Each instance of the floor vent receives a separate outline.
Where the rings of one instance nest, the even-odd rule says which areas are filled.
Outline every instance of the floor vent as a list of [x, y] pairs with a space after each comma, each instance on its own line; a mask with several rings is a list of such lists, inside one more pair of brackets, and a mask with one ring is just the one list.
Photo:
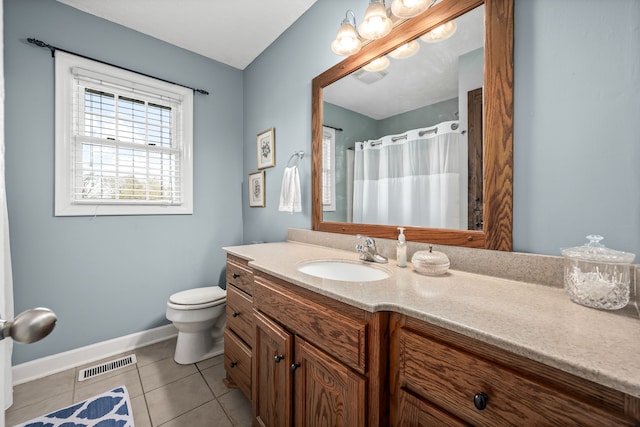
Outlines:
[[78, 377], [78, 381], [82, 381], [128, 366], [136, 363], [136, 358], [135, 353], [121, 358], [104, 363], [99, 365], [84, 369], [80, 371]]

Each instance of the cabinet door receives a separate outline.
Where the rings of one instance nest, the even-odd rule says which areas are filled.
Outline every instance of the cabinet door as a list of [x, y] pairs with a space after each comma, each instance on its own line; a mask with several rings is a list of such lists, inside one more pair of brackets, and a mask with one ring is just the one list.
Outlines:
[[351, 427], [364, 426], [366, 422], [366, 379], [362, 377], [332, 357], [296, 336], [295, 343], [295, 364], [294, 379], [295, 401], [294, 405], [295, 419], [295, 425], [308, 427], [321, 426], [346, 426]]
[[253, 349], [253, 414], [258, 425], [268, 427], [290, 427], [292, 422], [292, 392], [291, 373], [292, 335], [277, 324], [259, 312], [254, 311], [255, 339], [255, 345]]

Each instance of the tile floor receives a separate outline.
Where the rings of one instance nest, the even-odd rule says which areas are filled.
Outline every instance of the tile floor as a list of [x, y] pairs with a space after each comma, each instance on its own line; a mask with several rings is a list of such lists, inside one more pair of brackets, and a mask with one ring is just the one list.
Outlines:
[[136, 355], [137, 363], [82, 382], [77, 382], [78, 370], [99, 364], [103, 361], [95, 362], [14, 387], [14, 403], [5, 416], [5, 425], [11, 426], [70, 405], [122, 385], [126, 387], [130, 395], [136, 427], [206, 427], [251, 426], [251, 403], [238, 389], [229, 389], [223, 383], [225, 373], [222, 355], [191, 365], [177, 365], [172, 358], [176, 339], [171, 339], [104, 360], [109, 360], [132, 353]]

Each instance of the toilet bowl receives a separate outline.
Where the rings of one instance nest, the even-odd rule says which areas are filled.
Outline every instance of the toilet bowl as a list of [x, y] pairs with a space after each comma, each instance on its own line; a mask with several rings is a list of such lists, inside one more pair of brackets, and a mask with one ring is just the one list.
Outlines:
[[170, 296], [166, 306], [166, 318], [171, 321], [178, 330], [178, 334], [174, 360], [180, 364], [192, 364], [223, 353], [224, 349], [223, 342], [223, 334], [226, 323], [226, 290], [216, 286], [190, 289], [176, 293]]

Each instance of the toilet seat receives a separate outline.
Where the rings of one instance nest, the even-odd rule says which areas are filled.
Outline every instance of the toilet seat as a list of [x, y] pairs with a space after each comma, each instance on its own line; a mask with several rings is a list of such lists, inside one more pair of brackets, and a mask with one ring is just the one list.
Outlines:
[[210, 287], [194, 288], [178, 292], [170, 296], [167, 305], [176, 310], [194, 310], [207, 308], [222, 304], [226, 301], [226, 290], [223, 289], [217, 286], [212, 286]]

